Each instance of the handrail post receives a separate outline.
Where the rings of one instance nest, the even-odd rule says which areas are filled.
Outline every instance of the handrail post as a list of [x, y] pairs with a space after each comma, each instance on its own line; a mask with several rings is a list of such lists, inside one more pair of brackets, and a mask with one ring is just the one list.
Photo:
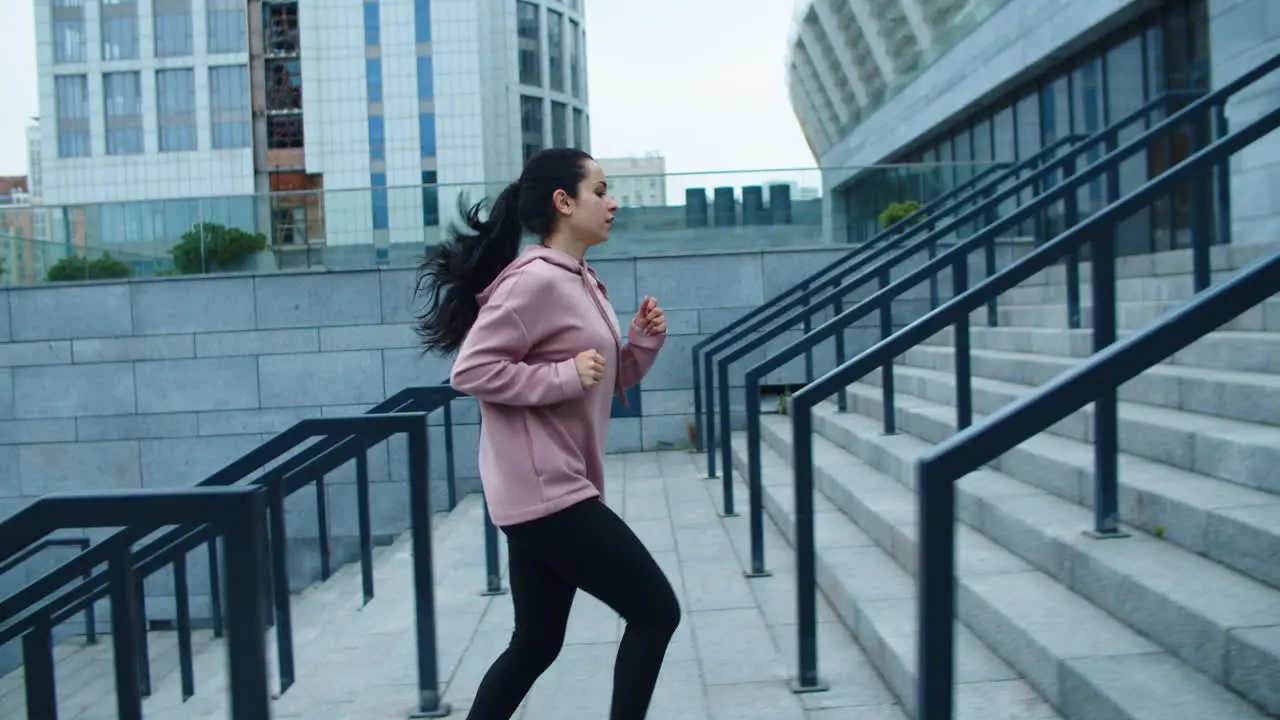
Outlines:
[[[972, 387], [970, 341], [970, 315], [962, 312], [958, 317], [953, 330], [954, 361], [956, 392], [957, 430], [962, 430], [972, 424]], [[952, 279], [953, 297], [968, 291], [968, 258], [962, 256], [956, 259], [952, 267], [953, 274]]]
[[287, 558], [288, 554], [284, 505], [285, 499], [282, 483], [277, 483], [268, 491], [272, 494], [268, 504], [268, 513], [272, 540], [271, 547], [271, 561], [273, 598], [275, 606], [277, 655], [281, 696], [295, 681], [290, 593]]
[[450, 511], [454, 510], [458, 503], [458, 492], [454, 456], [454, 428], [452, 408], [452, 399], [444, 404], [443, 410], [444, 436], [448, 506]]
[[[1088, 533], [1095, 538], [1111, 538], [1128, 537], [1119, 528], [1118, 511], [1118, 390], [1114, 386], [1101, 389], [1094, 403], [1094, 528]], [[1093, 350], [1095, 354], [1115, 343], [1117, 336], [1116, 258], [1117, 225], [1113, 222], [1096, 235], [1091, 247], [1091, 261], [1093, 316]], [[1106, 173], [1106, 197], [1109, 204], [1117, 201], [1120, 196], [1118, 168], [1113, 168]], [[1115, 138], [1107, 137], [1108, 154], [1114, 149]]]
[[266, 620], [266, 603], [260, 587], [261, 579], [267, 574], [264, 559], [267, 547], [264, 492], [245, 495], [238, 513], [225, 524], [225, 575], [227, 579], [227, 649], [231, 701], [230, 716], [236, 718], [269, 718], [271, 713], [265, 634]]
[[128, 545], [122, 544], [113, 549], [108, 568], [110, 588], [113, 650], [117, 704], [117, 716], [119, 720], [143, 720], [142, 707], [141, 677], [138, 659], [139, 646], [137, 640], [136, 591], [131, 550]]
[[24, 675], [26, 714], [27, 718], [57, 718], [57, 698], [52, 629], [42, 622], [22, 636], [22, 664]]
[[[896, 433], [896, 420], [894, 374], [894, 361], [891, 357], [882, 367], [882, 398], [884, 435], [892, 435]], [[892, 300], [882, 303], [879, 311], [880, 327], [880, 342], [887, 340], [894, 332], [892, 321]], [[880, 273], [880, 291], [886, 290], [891, 283], [890, 271], [886, 268]]]
[[720, 450], [722, 458], [722, 490], [723, 500], [722, 517], [737, 517], [734, 495], [732, 460], [732, 435], [728, 371], [730, 362], [727, 357], [719, 360], [717, 387], [719, 405], [720, 435]]
[[414, 576], [415, 614], [418, 672], [418, 696], [417, 709], [410, 717], [434, 718], [447, 716], [451, 710], [448, 704], [443, 702], [440, 695], [435, 621], [434, 578], [432, 551], [427, 425], [425, 421], [413, 424], [408, 431], [409, 459], [409, 484]]
[[217, 546], [218, 536], [214, 535], [207, 543], [207, 548], [210, 590], [210, 599], [212, 634], [214, 638], [220, 638], [224, 636], [224, 609], [221, 590], [221, 577]]
[[[1213, 228], [1213, 195], [1211, 191], [1213, 172], [1198, 175], [1190, 184], [1193, 201], [1191, 205], [1191, 230], [1194, 291], [1198, 293], [1209, 287], [1211, 280], [1211, 261], [1210, 250]], [[1196, 152], [1211, 144], [1210, 133], [1210, 125], [1211, 117], [1207, 111], [1192, 119], [1193, 145]]]
[[817, 646], [816, 547], [814, 520], [814, 470], [812, 440], [812, 410], [803, 391], [792, 398], [792, 439], [794, 479], [796, 578], [798, 672], [790, 687], [793, 693], [821, 692], [830, 688], [819, 679]]
[[918, 553], [919, 579], [918, 585], [917, 718], [921, 720], [952, 720], [953, 710], [955, 586], [955, 492], [953, 484], [946, 476], [936, 476], [930, 464], [922, 462], [917, 465], [919, 534]]
[[[835, 335], [835, 366], [839, 367], [847, 360], [846, 339], [846, 329], [842, 329]], [[842, 388], [837, 394], [837, 411], [846, 413], [848, 409], [848, 399], [846, 390]], [[844, 310], [843, 296], [837, 295], [833, 309], [833, 316], [840, 316]]]
[[[98, 641], [96, 625], [96, 612], [94, 603], [90, 602], [85, 606], [84, 614], [86, 645], [96, 645]], [[88, 581], [92, 578], [93, 573], [91, 568], [86, 568], [81, 580]], [[89, 542], [86, 538], [80, 546], [80, 552], [83, 553], [91, 546]]]
[[[1217, 242], [1221, 245], [1230, 244], [1232, 232], [1230, 202], [1230, 172], [1229, 161], [1223, 161], [1214, 170], [1215, 181], [1217, 224]], [[1221, 138], [1227, 136], [1229, 129], [1229, 123], [1226, 113], [1226, 103], [1219, 103], [1215, 108], [1215, 138]]]
[[[1080, 329], [1081, 322], [1079, 263], [1078, 252], [1073, 248], [1065, 257], [1068, 318], [1068, 328], [1073, 329]], [[1063, 198], [1064, 214], [1064, 228], [1075, 226], [1078, 215], [1078, 191], [1066, 192]], [[1075, 156], [1068, 156], [1064, 163], [1062, 172], [1064, 181], [1075, 173]]]
[[705, 419], [707, 470], [707, 479], [713, 479], [717, 477], [716, 468], [716, 433], [714, 416], [713, 389], [713, 367], [712, 358], [709, 353], [704, 353], [703, 361], [704, 383], [704, 390], [706, 395]]
[[761, 403], [759, 379], [754, 372], [748, 371], [745, 380], [746, 441], [747, 453], [747, 477], [749, 496], [749, 520], [751, 567], [745, 574], [748, 578], [768, 577], [772, 574], [765, 567], [763, 532], [763, 496], [760, 424]]
[[698, 371], [699, 345], [708, 341], [715, 336], [713, 335], [695, 345], [691, 352], [693, 373], [694, 417], [694, 451], [700, 453], [704, 450], [703, 435], [703, 405], [701, 376]]
[[327, 581], [332, 575], [332, 555], [327, 508], [327, 496], [325, 476], [321, 474], [316, 477], [315, 484], [315, 497], [317, 517], [318, 541], [321, 565], [320, 569], [322, 581]]
[[356, 436], [358, 444], [356, 456], [356, 497], [362, 583], [362, 604], [366, 605], [374, 598], [375, 592], [372, 553], [372, 537], [368, 467], [368, 444], [363, 436]]
[[173, 561], [173, 571], [178, 641], [182, 695], [184, 701], [194, 696], [194, 680], [193, 653], [191, 631], [190, 604], [186, 554], [182, 553]]

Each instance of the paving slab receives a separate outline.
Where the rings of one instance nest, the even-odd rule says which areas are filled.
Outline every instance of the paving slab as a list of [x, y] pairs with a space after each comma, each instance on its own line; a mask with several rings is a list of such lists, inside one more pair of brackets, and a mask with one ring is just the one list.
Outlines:
[[[674, 587], [683, 612], [648, 717], [669, 720], [829, 720], [833, 718], [904, 720], [905, 715], [861, 648], [824, 600], [820, 609], [819, 648], [829, 692], [796, 695], [788, 687], [796, 668], [795, 565], [782, 560], [771, 567], [771, 577], [748, 579], [748, 529], [745, 517], [720, 517], [720, 481], [700, 479], [696, 456], [683, 451], [609, 456], [606, 502], [624, 517], [653, 554]], [[412, 554], [407, 535], [379, 554], [375, 561], [376, 598], [362, 607], [358, 568], [350, 565], [293, 599], [297, 682], [273, 703], [273, 717], [306, 720], [407, 718], [415, 702], [417, 669], [413, 627]], [[442, 693], [455, 718], [464, 718], [485, 671], [509, 640], [513, 616], [510, 594], [484, 597], [482, 507], [479, 496], [470, 496], [434, 531], [438, 650]], [[554, 665], [538, 681], [515, 717], [521, 720], [607, 718], [614, 662], [624, 625], [611, 608], [581, 592], [575, 600], [563, 649]], [[182, 701], [174, 633], [151, 633], [153, 693], [144, 703], [145, 717], [173, 720], [227, 718], [224, 644], [204, 631], [195, 632], [196, 696]], [[59, 648], [58, 673], [64, 719], [103, 720], [116, 716], [109, 635], [96, 647], [67, 644]], [[24, 718], [21, 670], [0, 680], [0, 718]], [[766, 520], [766, 542], [777, 549], [788, 546], [778, 528]], [[832, 546], [861, 546], [871, 541], [848, 534], [829, 539]], [[268, 643], [274, 664], [274, 637]]]

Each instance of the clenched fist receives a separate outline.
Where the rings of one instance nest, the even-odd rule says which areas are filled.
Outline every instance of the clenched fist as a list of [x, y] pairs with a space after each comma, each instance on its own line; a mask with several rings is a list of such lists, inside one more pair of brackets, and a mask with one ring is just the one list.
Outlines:
[[600, 384], [605, 372], [605, 358], [595, 350], [587, 350], [575, 356], [575, 365], [581, 382], [584, 389], [591, 390]]

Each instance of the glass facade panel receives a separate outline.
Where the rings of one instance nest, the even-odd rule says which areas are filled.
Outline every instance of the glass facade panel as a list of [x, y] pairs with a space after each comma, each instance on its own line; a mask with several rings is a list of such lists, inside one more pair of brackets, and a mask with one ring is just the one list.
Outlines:
[[113, 155], [128, 154], [138, 154], [143, 152], [143, 133], [141, 109], [141, 97], [140, 74], [136, 72], [104, 73], [103, 80], [103, 90], [107, 154]]
[[197, 149], [196, 128], [194, 70], [188, 69], [158, 71], [156, 75], [157, 109], [157, 117], [159, 130], [159, 148], [160, 152], [192, 150]]
[[526, 85], [541, 86], [541, 53], [540, 10], [538, 6], [529, 2], [517, 1], [518, 68], [519, 82]]
[[155, 0], [154, 11], [155, 53], [157, 57], [174, 57], [191, 55], [193, 50], [191, 0]]
[[247, 51], [247, 28], [246, 3], [242, 0], [206, 0], [207, 41], [209, 53], [239, 53]]
[[248, 74], [246, 66], [210, 67], [210, 104], [212, 135], [212, 145], [214, 149], [242, 148], [250, 146], [250, 118]]

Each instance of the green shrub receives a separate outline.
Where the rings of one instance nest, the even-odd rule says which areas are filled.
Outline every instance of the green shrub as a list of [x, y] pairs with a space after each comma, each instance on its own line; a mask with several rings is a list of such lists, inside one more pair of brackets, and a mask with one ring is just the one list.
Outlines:
[[47, 270], [46, 279], [51, 282], [125, 278], [132, 275], [132, 267], [104, 252], [102, 256], [90, 259], [78, 256], [64, 257]]
[[[918, 201], [911, 200], [900, 202], [891, 202], [887, 208], [881, 213], [878, 219], [882, 229], [888, 229], [914, 213], [920, 210], [922, 206]], [[922, 216], [911, 221], [911, 225], [915, 225], [925, 218]]]
[[237, 269], [247, 257], [266, 248], [268, 239], [261, 233], [250, 233], [238, 228], [230, 228], [216, 223], [202, 223], [194, 226], [182, 236], [180, 240], [170, 251], [174, 259], [175, 268], [179, 274], [195, 274]]

